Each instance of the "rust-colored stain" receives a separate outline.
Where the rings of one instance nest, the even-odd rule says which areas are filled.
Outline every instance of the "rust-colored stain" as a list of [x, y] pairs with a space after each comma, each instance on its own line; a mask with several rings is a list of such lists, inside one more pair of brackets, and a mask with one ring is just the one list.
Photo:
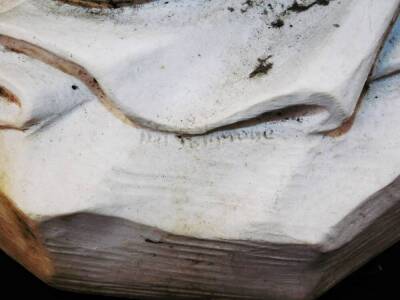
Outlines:
[[341, 126], [335, 129], [325, 133], [325, 135], [334, 138], [339, 137], [345, 134], [350, 131], [354, 123], [356, 116], [356, 111], [350, 118], [343, 122]]
[[[366, 95], [369, 89], [369, 83], [368, 80], [363, 90], [355, 108], [353, 115], [348, 119], [339, 127], [333, 130], [326, 133], [325, 134], [330, 137], [337, 137], [341, 136], [345, 134], [351, 130], [361, 105], [362, 101]], [[389, 25], [382, 37], [382, 41], [385, 41], [386, 41], [389, 35], [390, 34], [399, 14], [400, 10], [400, 5], [396, 11], [391, 21], [390, 26]], [[375, 57], [375, 61], [373, 66], [370, 71], [369, 77], [370, 79], [373, 72], [378, 61], [378, 55], [382, 50], [386, 43], [381, 42], [379, 49]]]
[[351, 129], [354, 123], [361, 106], [363, 100], [368, 90], [368, 84], [362, 93], [357, 103], [353, 113], [350, 118], [349, 118], [343, 122], [341, 126], [333, 130], [326, 132], [325, 131], [325, 135], [333, 138], [339, 137], [349, 132]]
[[37, 229], [37, 224], [16, 207], [8, 197], [1, 192], [0, 193], [0, 248], [34, 274], [44, 281], [50, 281], [54, 274], [54, 268], [48, 253], [44, 247], [40, 236]]
[[4, 98], [5, 100], [18, 106], [21, 107], [21, 103], [17, 96], [15, 95], [10, 91], [4, 87], [0, 86], [0, 97]]
[[12, 37], [0, 34], [0, 45], [2, 45], [8, 50], [31, 57], [49, 65], [65, 73], [78, 79], [87, 86], [87, 87], [108, 110], [116, 117], [123, 122], [133, 127], [141, 127], [126, 116], [120, 109], [115, 106], [113, 102], [104, 91], [96, 79], [83, 67], [73, 62], [63, 58], [45, 49], [25, 41], [13, 38]]

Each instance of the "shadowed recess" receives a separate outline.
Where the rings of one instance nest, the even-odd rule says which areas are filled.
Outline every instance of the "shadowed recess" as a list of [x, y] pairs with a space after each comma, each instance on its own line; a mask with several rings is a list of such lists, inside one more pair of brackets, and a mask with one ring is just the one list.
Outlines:
[[151, 2], [153, 2], [156, 0], [58, 0], [58, 1], [74, 5], [91, 8], [118, 8], [126, 6], [131, 6], [143, 4]]
[[10, 91], [7, 88], [0, 86], [0, 97], [11, 103], [12, 103], [20, 107], [21, 107], [21, 103], [17, 96], [15, 95]]

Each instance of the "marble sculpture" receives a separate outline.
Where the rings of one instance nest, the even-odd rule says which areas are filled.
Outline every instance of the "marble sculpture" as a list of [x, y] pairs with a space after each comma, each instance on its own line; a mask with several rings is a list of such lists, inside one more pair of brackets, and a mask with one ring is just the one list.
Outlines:
[[399, 12], [400, 0], [153, 0], [0, 0], [0, 248], [45, 282], [55, 287], [72, 291], [138, 298], [308, 300], [316, 298], [346, 276], [400, 239], [400, 21], [396, 22]]

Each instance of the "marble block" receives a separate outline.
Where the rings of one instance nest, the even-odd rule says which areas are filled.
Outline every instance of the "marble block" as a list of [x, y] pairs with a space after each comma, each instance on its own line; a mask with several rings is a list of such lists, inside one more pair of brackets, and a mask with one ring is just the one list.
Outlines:
[[17, 2], [0, 1], [0, 247], [42, 280], [55, 287], [80, 292], [138, 298], [309, 300], [316, 298], [373, 257], [400, 240], [400, 97], [398, 0], [316, 0], [187, 1], [26, 0]]

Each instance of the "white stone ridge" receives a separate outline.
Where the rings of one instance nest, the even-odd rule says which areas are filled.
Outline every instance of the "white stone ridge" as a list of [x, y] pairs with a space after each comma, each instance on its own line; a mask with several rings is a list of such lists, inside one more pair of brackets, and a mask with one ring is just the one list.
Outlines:
[[400, 18], [398, 18], [389, 36], [388, 37], [384, 47], [381, 52], [377, 61], [376, 67], [374, 69], [372, 76], [372, 80], [386, 76], [394, 74], [400, 71]]
[[329, 116], [315, 127], [314, 131], [322, 131], [335, 128], [352, 115], [360, 94], [382, 42], [399, 5], [400, 0], [330, 1], [328, 6], [317, 4], [302, 12], [294, 11], [291, 0], [253, 1], [251, 6], [234, 0], [200, 2], [196, 1], [157, 1], [135, 8], [100, 11], [93, 11], [48, 0], [29, 0], [0, 16], [0, 34], [29, 42], [82, 66], [97, 79], [112, 104], [135, 123], [155, 129], [180, 133], [202, 133], [229, 124], [254, 117], [265, 112], [290, 106], [304, 104], [321, 106], [328, 110]]
[[[297, 116], [286, 121], [268, 121], [257, 125], [190, 138], [135, 128], [120, 122], [97, 101], [87, 102], [51, 125], [33, 132], [1, 131], [3, 181], [5, 194], [14, 201], [20, 209], [36, 219], [43, 219], [80, 212], [90, 212], [124, 218], [134, 222], [156, 227], [175, 234], [214, 239], [260, 240], [281, 243], [287, 242], [330, 245], [323, 244], [337, 234], [342, 221], [350, 214], [358, 214], [357, 210], [376, 192], [383, 189], [399, 176], [400, 164], [400, 132], [395, 125], [400, 111], [400, 75], [373, 84], [363, 100], [353, 126], [348, 133], [340, 137], [305, 134], [303, 126], [308, 127], [319, 115]], [[357, 234], [357, 228], [343, 236]], [[379, 207], [379, 202], [367, 204]]]
[[6, 128], [27, 129], [33, 126], [42, 125], [62, 116], [78, 105], [90, 99], [94, 99], [91, 93], [79, 80], [37, 60], [24, 55], [9, 51], [0, 46], [0, 87], [12, 93], [16, 101], [0, 101], [0, 127]]

